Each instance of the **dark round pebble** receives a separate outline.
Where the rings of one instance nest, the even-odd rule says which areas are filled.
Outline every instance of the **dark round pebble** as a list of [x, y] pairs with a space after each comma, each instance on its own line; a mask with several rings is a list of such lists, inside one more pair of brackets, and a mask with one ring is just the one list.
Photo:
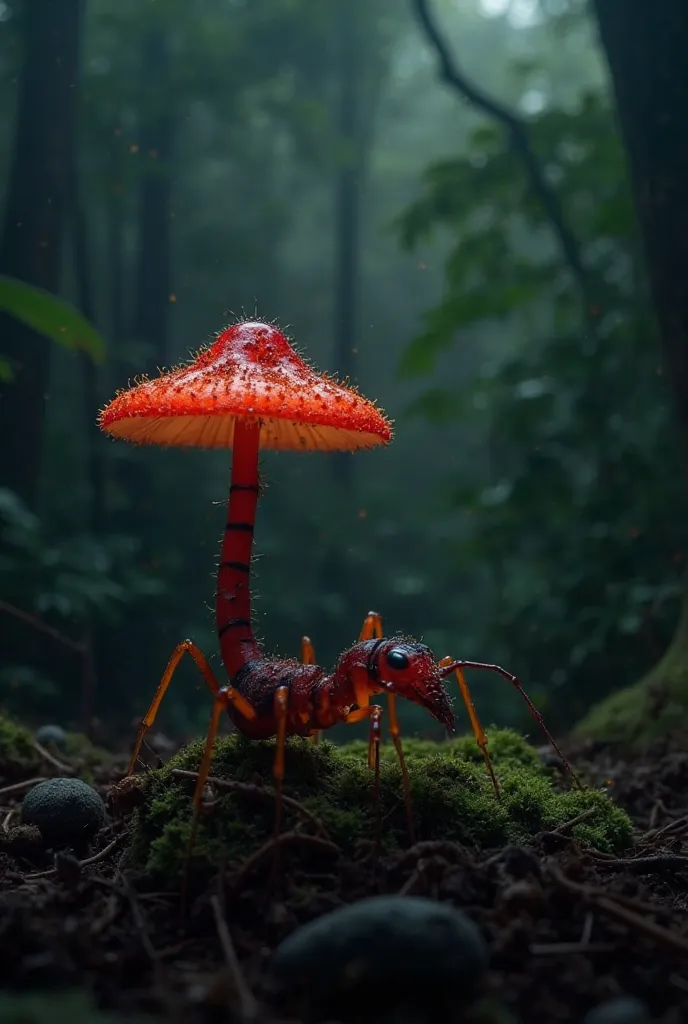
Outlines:
[[395, 1003], [402, 1003], [408, 1008], [418, 1003], [427, 1011], [430, 1004], [448, 1007], [470, 999], [476, 992], [488, 965], [488, 948], [479, 929], [466, 915], [450, 906], [426, 898], [381, 896], [367, 899], [324, 915], [300, 928], [280, 944], [270, 962], [270, 973], [277, 995], [302, 999], [320, 1011], [345, 1014], [351, 1009], [361, 1011], [362, 1000], [370, 1011], [388, 1008]]
[[62, 751], [66, 750], [67, 738], [65, 731], [61, 726], [49, 724], [40, 727], [36, 732], [35, 737], [37, 742], [44, 746], [53, 746]]
[[22, 824], [37, 826], [47, 845], [68, 845], [79, 847], [86, 843], [104, 824], [106, 815], [105, 805], [97, 792], [83, 781], [71, 778], [56, 778], [39, 783], [27, 793], [22, 804], [21, 814]]
[[583, 1024], [651, 1024], [651, 1019], [649, 1011], [645, 1004], [634, 997], [623, 996], [611, 999], [601, 1004], [592, 1010], [585, 1016]]

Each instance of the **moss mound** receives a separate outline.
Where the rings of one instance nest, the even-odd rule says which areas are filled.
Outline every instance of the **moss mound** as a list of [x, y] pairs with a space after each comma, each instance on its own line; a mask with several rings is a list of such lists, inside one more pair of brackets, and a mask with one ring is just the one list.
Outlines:
[[641, 750], [649, 746], [652, 741], [674, 730], [685, 733], [688, 720], [688, 598], [684, 604], [675, 635], [665, 654], [650, 672], [633, 685], [615, 692], [593, 707], [575, 728], [574, 735], [582, 739], [596, 739], [612, 743], [619, 743]]
[[[490, 847], [509, 842], [525, 842], [539, 831], [553, 828], [593, 806], [598, 812], [571, 830], [578, 840], [604, 851], [622, 850], [631, 840], [631, 823], [627, 815], [599, 791], [560, 791], [550, 771], [542, 766], [535, 750], [511, 730], [496, 730], [490, 733], [490, 747], [503, 798], [497, 803], [480, 754], [471, 737], [443, 743], [407, 740], [404, 745], [411, 786], [418, 839], [444, 839]], [[288, 742], [284, 795], [297, 800], [323, 823], [333, 841], [347, 853], [360, 840], [374, 837], [372, 774], [366, 765], [365, 744], [354, 743], [340, 748], [326, 741], [315, 747], [308, 741], [293, 739]], [[165, 768], [151, 772], [145, 779], [145, 803], [136, 814], [130, 858], [152, 876], [169, 879], [177, 875], [183, 865], [190, 826], [193, 780], [172, 775], [174, 769], [196, 771], [204, 744], [199, 740], [178, 753]], [[213, 806], [203, 814], [194, 853], [193, 870], [209, 872], [222, 863], [238, 864], [271, 838], [274, 822], [273, 802], [254, 794], [216, 788]], [[235, 734], [218, 742], [212, 768], [213, 777], [271, 787], [274, 742], [250, 742]], [[380, 796], [383, 820], [383, 842], [388, 849], [408, 844], [401, 777], [393, 747], [382, 747]], [[295, 808], [284, 807], [283, 830], [289, 830], [304, 818]]]
[[4, 714], [0, 714], [0, 777], [10, 782], [24, 778], [31, 774], [38, 774], [42, 763], [40, 756], [33, 745], [33, 737], [29, 730], [21, 726]]

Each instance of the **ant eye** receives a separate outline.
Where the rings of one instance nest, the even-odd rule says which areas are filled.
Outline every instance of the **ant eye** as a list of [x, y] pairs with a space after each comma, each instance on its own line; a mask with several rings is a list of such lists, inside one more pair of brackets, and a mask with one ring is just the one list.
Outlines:
[[409, 664], [409, 658], [400, 648], [392, 648], [386, 655], [386, 661], [388, 666], [393, 669], [400, 670], [408, 668]]

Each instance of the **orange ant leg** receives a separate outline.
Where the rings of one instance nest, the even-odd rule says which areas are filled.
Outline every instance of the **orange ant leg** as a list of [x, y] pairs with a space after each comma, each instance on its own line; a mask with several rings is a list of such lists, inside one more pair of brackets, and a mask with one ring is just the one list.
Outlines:
[[276, 724], [276, 746], [273, 767], [273, 775], [275, 787], [275, 838], [279, 835], [281, 825], [282, 807], [282, 788], [285, 771], [285, 752], [289, 694], [289, 686], [283, 685], [276, 689], [274, 695], [274, 708]]
[[531, 715], [538, 724], [546, 738], [562, 762], [566, 770], [579, 790], [585, 789], [572, 769], [553, 737], [547, 728], [541, 715], [523, 688], [518, 678], [498, 665], [464, 660], [450, 662], [456, 669], [472, 668], [490, 671], [500, 675], [511, 683], [520, 694], [525, 702]]
[[[396, 706], [396, 697], [392, 692], [388, 692], [389, 727], [397, 755], [401, 771], [409, 835], [412, 845], [415, 841], [415, 831], [412, 806], [409, 775], [406, 767]], [[359, 642], [371, 639], [382, 639], [384, 635], [381, 615], [371, 610], [366, 617], [359, 638]]]
[[383, 710], [379, 705], [367, 705], [349, 713], [342, 724], [354, 724], [368, 718], [370, 719], [370, 727], [368, 751], [368, 767], [374, 771], [374, 784], [373, 795], [376, 819], [376, 852], [380, 850], [381, 845], [382, 827], [380, 792], [380, 738], [381, 730], [380, 723]]
[[184, 914], [186, 907], [188, 873], [199, 825], [204, 790], [210, 771], [221, 716], [227, 705], [232, 705], [247, 719], [256, 718], [256, 712], [251, 704], [230, 685], [217, 689], [214, 702], [203, 754], [199, 767], [193, 798], [193, 812], [182, 882], [182, 908]]
[[[134, 771], [142, 743], [146, 733], [153, 725], [163, 699], [173, 676], [184, 654], [189, 653], [199, 669], [208, 687], [216, 698], [220, 691], [220, 686], [206, 657], [193, 642], [187, 640], [180, 643], [172, 653], [154, 697], [141, 723], [127, 773], [130, 776]], [[229, 686], [226, 691], [228, 700], [235, 705], [245, 719], [255, 719], [256, 713], [251, 704]]]
[[407, 819], [407, 823], [411, 845], [415, 845], [415, 830], [410, 785], [401, 739], [401, 733], [397, 715], [396, 696], [393, 692], [388, 692], [389, 731], [393, 740], [401, 770]]
[[[477, 745], [482, 752], [495, 793], [496, 798], [500, 801], [501, 797], [499, 785], [496, 777], [488, 750], [488, 739], [479, 719], [464, 675], [460, 667], [456, 667], [455, 672], [461, 695], [467, 711], [472, 729]], [[442, 669], [449, 665], [454, 665], [454, 661], [449, 657], [445, 657], [439, 663], [439, 668]]]
[[359, 637], [359, 642], [365, 641], [371, 639], [382, 639], [384, 635], [382, 623], [382, 618], [380, 614], [370, 610], [364, 621]]
[[218, 691], [213, 707], [204, 750], [198, 772], [193, 798], [193, 812], [190, 832], [187, 847], [182, 884], [182, 907], [185, 912], [187, 900], [187, 889], [189, 866], [194, 847], [198, 829], [204, 788], [210, 772], [210, 768], [221, 715], [226, 705]]
[[[301, 648], [302, 654], [301, 659], [303, 664], [308, 665], [316, 665], [316, 659], [314, 647], [309, 637], [302, 636]], [[313, 730], [312, 737], [312, 742], [316, 745], [320, 744], [321, 730]]]

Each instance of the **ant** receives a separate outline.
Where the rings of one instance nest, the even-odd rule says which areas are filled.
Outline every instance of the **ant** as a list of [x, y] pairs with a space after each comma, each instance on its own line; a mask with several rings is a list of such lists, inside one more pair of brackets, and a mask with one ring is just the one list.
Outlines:
[[[177, 666], [186, 652], [193, 658], [214, 698], [211, 720], [195, 786], [189, 855], [193, 849], [205, 783], [208, 777], [221, 716], [225, 709], [236, 728], [250, 739], [276, 738], [273, 772], [276, 799], [275, 834], [279, 834], [286, 736], [310, 737], [317, 744], [321, 731], [339, 724], [353, 724], [368, 719], [370, 723], [368, 762], [374, 773], [374, 790], [379, 832], [379, 791], [381, 720], [384, 708], [370, 702], [371, 696], [386, 693], [390, 732], [401, 770], [409, 835], [412, 842], [416, 841], [409, 779], [404, 757], [396, 703], [398, 696], [423, 707], [452, 734], [454, 730], [454, 711], [443, 681], [454, 672], [477, 744], [484, 758], [497, 800], [501, 791], [489, 755], [487, 737], [478, 717], [463, 671], [466, 667], [497, 672], [517, 689], [578, 788], [582, 787], [537, 710], [516, 677], [497, 665], [446, 657], [437, 663], [429, 647], [405, 637], [384, 638], [381, 615], [371, 610], [366, 617], [357, 643], [341, 654], [332, 674], [316, 664], [314, 647], [308, 637], [302, 638], [302, 660], [265, 657], [254, 639], [249, 620], [228, 620], [229, 630], [221, 631], [221, 639], [233, 628], [242, 631], [241, 651], [233, 642], [230, 652], [243, 661], [229, 685], [221, 686], [203, 652], [188, 639], [175, 648], [148, 711], [142, 721], [127, 774], [133, 773], [145, 734], [152, 725]], [[228, 653], [226, 643], [223, 647], [223, 660]]]
[[222, 659], [229, 682], [221, 687], [204, 653], [188, 639], [176, 646], [140, 727], [127, 774], [133, 774], [145, 733], [152, 726], [177, 666], [186, 652], [193, 658], [214, 698], [210, 724], [196, 782], [188, 856], [193, 849], [205, 784], [208, 777], [221, 716], [225, 710], [240, 733], [255, 740], [276, 737], [273, 771], [275, 786], [275, 835], [280, 831], [286, 736], [310, 737], [316, 742], [321, 731], [339, 724], [353, 724], [368, 719], [370, 723], [368, 761], [375, 774], [374, 789], [379, 840], [380, 823], [379, 786], [382, 706], [370, 703], [373, 696], [387, 693], [389, 726], [401, 770], [408, 827], [412, 843], [415, 837], [409, 779], [404, 759], [396, 702], [398, 696], [423, 707], [451, 733], [454, 729], [454, 712], [443, 681], [454, 673], [498, 800], [501, 795], [487, 747], [488, 741], [476, 711], [462, 670], [469, 667], [498, 673], [516, 688], [577, 786], [581, 786], [517, 678], [498, 665], [446, 658], [437, 663], [430, 648], [410, 638], [384, 638], [381, 615], [371, 611], [366, 617], [357, 643], [341, 654], [331, 674], [315, 663], [315, 651], [309, 638], [302, 639], [302, 660], [267, 657], [254, 636], [251, 614], [250, 565], [256, 510], [259, 492], [258, 455], [260, 424], [237, 424], [228, 513], [217, 576], [216, 617]]

